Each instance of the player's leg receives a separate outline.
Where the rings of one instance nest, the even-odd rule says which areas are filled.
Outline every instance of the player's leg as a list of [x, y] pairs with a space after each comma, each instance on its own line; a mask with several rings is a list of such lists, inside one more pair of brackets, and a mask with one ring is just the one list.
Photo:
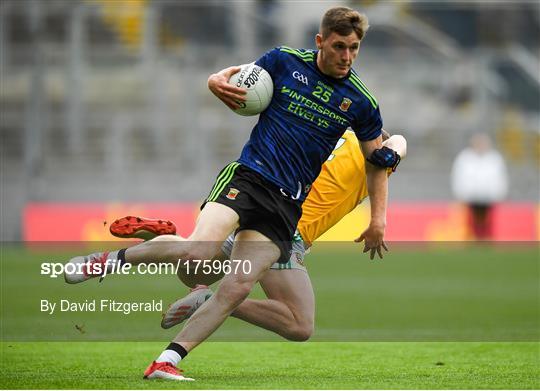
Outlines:
[[237, 227], [239, 216], [234, 210], [227, 206], [213, 202], [208, 202], [201, 212], [197, 220], [193, 233], [184, 241], [173, 240], [164, 242], [153, 240], [128, 248], [125, 253], [125, 257], [126, 261], [133, 264], [149, 262], [173, 262], [179, 259], [187, 260], [196, 259], [211, 259], [220, 249], [222, 243], [230, 233]]
[[254, 285], [280, 256], [280, 249], [265, 236], [256, 231], [250, 230], [245, 230], [237, 233], [231, 258], [241, 260], [249, 261], [250, 271], [240, 267], [236, 272], [225, 275], [214, 295], [199, 308], [189, 320], [183, 329], [173, 341], [180, 345], [188, 352], [211, 335], [240, 304], [246, 299]]
[[[254, 325], [274, 332], [289, 340], [302, 341], [308, 340], [313, 331], [314, 323], [314, 294], [308, 274], [304, 270], [269, 270], [259, 281], [268, 298], [262, 300], [246, 299], [232, 312], [231, 316], [236, 317]], [[206, 285], [199, 285], [191, 290], [189, 294], [173, 303], [164, 314], [161, 325], [165, 329], [171, 328], [187, 319], [212, 296], [212, 292]]]
[[247, 322], [274, 332], [289, 340], [298, 341], [306, 341], [312, 335], [314, 327], [314, 317], [315, 303], [313, 289], [308, 275], [304, 270], [294, 269], [290, 270], [269, 270], [260, 281], [262, 287], [268, 299], [262, 300], [245, 299], [231, 315]]
[[[187, 239], [176, 234], [176, 225], [169, 220], [161, 219], [151, 219], [143, 217], [131, 216], [126, 216], [113, 221], [110, 226], [110, 231], [113, 236], [124, 238], [134, 238], [146, 240], [161, 241], [185, 241]], [[209, 286], [222, 278], [223, 273], [213, 270], [212, 273], [194, 273], [194, 268], [182, 267], [182, 264], [177, 270], [178, 277], [187, 287], [194, 288], [201, 285]], [[223, 261], [227, 257], [221, 252], [210, 259]], [[232, 236], [230, 248], [232, 249], [232, 244], [234, 241], [234, 235], [229, 235]]]
[[[214, 270], [210, 273], [201, 273], [195, 274], [193, 271], [193, 267], [189, 268], [183, 265], [180, 265], [177, 270], [177, 276], [185, 285], [191, 288], [195, 288], [199, 285], [203, 285], [207, 286], [211, 285], [223, 277], [223, 273]], [[157, 242], [160, 241], [166, 242], [175, 241], [184, 241], [189, 240], [178, 235], [159, 235], [150, 240]], [[207, 259], [223, 261], [227, 258], [220, 250], [218, 253]], [[165, 222], [159, 225], [167, 224]]]
[[[268, 300], [257, 300], [247, 299], [240, 304], [231, 315], [260, 327], [270, 330], [290, 340], [301, 341], [308, 339], [313, 332], [314, 318], [314, 295], [310, 279], [306, 269], [302, 262], [305, 254], [303, 240], [297, 240], [293, 245], [293, 250], [288, 263], [284, 264], [274, 263], [271, 268], [259, 281], [267, 296]], [[197, 284], [203, 284], [201, 275], [183, 275], [179, 274], [180, 279], [189, 286], [195, 287], [189, 294], [173, 303], [167, 310], [163, 317], [161, 324], [163, 328], [169, 328], [186, 320], [211, 296], [211, 290], [206, 287]], [[222, 247], [223, 259], [230, 258], [234, 238], [231, 234]]]
[[[226, 178], [231, 178], [226, 182], [220, 181], [209, 197], [212, 201], [228, 206], [238, 214], [237, 222], [241, 221], [240, 230], [236, 237], [231, 258], [245, 261], [250, 267], [235, 269], [234, 273], [227, 274], [222, 280], [216, 293], [196, 311], [179, 334], [156, 361], [170, 363], [174, 366], [195, 347], [211, 335], [249, 294], [253, 286], [271, 266], [274, 262], [289, 252], [295, 228], [301, 215], [301, 203], [285, 196], [271, 183], [255, 172], [235, 162], [228, 171]], [[210, 255], [214, 255], [221, 246], [220, 242]], [[223, 241], [232, 228], [220, 239]]]
[[68, 262], [78, 265], [73, 273], [65, 273], [66, 283], [76, 283], [88, 280], [90, 278], [100, 276], [110, 271], [118, 262], [136, 264], [141, 263], [164, 262], [176, 263], [180, 260], [203, 259], [208, 259], [212, 257], [220, 250], [221, 244], [232, 230], [237, 227], [239, 216], [234, 210], [227, 206], [213, 202], [207, 202], [200, 214], [193, 232], [187, 240], [175, 240], [175, 238], [165, 236], [160, 239], [141, 243], [126, 249], [93, 254], [73, 258]]
[[[281, 252], [280, 248], [261, 233], [251, 230], [244, 230], [237, 234], [232, 256], [235, 259], [250, 260], [250, 270], [242, 268], [233, 273], [227, 274], [223, 279], [215, 294], [194, 313], [183, 329], [161, 354], [148, 368], [145, 373], [145, 378], [149, 378], [162, 368], [173, 371], [177, 371], [176, 366], [190, 351], [207, 338], [220, 326], [231, 313], [249, 294], [253, 286], [280, 256]], [[178, 380], [185, 380], [179, 376], [171, 377], [160, 372], [154, 377]]]
[[313, 334], [315, 303], [313, 289], [309, 276], [303, 262], [305, 255], [304, 243], [299, 233], [295, 235], [291, 252], [288, 262], [284, 264], [274, 263], [260, 281], [261, 286], [267, 296], [267, 300], [258, 300], [246, 299], [231, 315], [260, 327], [270, 330], [290, 340], [301, 341], [307, 340]]

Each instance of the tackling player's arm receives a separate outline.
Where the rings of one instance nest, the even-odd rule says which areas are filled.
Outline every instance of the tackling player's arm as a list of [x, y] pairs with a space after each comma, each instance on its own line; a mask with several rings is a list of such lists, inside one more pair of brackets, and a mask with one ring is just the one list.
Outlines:
[[[388, 180], [387, 173], [385, 168], [376, 166], [370, 163], [366, 159], [366, 165], [367, 185], [371, 208], [371, 216], [370, 223], [368, 227], [355, 242], [359, 242], [364, 241], [365, 246], [363, 252], [370, 252], [370, 258], [373, 259], [376, 251], [381, 259], [383, 257], [381, 249], [387, 250], [384, 240], [384, 235], [386, 224], [386, 214], [388, 190]], [[360, 142], [363, 156], [369, 156], [377, 149], [382, 148], [382, 137], [380, 136], [372, 140]]]
[[240, 104], [238, 102], [243, 102], [246, 100], [245, 96], [246, 90], [228, 83], [232, 75], [240, 71], [240, 66], [231, 66], [209, 76], [207, 84], [211, 92], [230, 108], [234, 110], [240, 108]]

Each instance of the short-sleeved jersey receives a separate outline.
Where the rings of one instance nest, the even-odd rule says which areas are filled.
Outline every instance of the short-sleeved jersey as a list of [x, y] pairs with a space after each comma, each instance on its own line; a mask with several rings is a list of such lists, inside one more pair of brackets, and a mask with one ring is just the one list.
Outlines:
[[302, 216], [298, 224], [298, 230], [306, 243], [310, 244], [338, 222], [358, 205], [362, 200], [368, 196], [364, 157], [361, 152], [359, 143], [353, 132], [346, 131], [336, 145], [334, 150], [322, 167], [321, 173], [314, 182], [312, 189], [302, 206]]
[[239, 162], [257, 172], [267, 179], [281, 188], [283, 192], [295, 199], [304, 200], [311, 187], [312, 183], [319, 174], [321, 167], [346, 129], [350, 126], [361, 141], [371, 140], [381, 135], [382, 121], [377, 102], [352, 69], [347, 76], [341, 79], [333, 78], [322, 73], [317, 66], [317, 51], [279, 47], [266, 53], [255, 63], [270, 72], [274, 85], [273, 96], [269, 107], [261, 113], [258, 122], [253, 129], [249, 140], [243, 148]]
[[[322, 167], [320, 174], [315, 181], [311, 191], [302, 206], [302, 215], [297, 228], [306, 244], [310, 245], [317, 239], [336, 224], [368, 196], [367, 179], [365, 168], [365, 161], [358, 140], [352, 131], [346, 131], [336, 145], [334, 150]], [[387, 169], [388, 175], [392, 174], [392, 169]]]

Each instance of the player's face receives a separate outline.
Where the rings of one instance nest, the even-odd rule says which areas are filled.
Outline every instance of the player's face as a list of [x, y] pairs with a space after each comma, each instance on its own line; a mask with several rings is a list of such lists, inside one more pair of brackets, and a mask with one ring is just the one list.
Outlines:
[[343, 36], [333, 32], [327, 37], [324, 40], [321, 35], [317, 33], [316, 40], [316, 44], [320, 51], [317, 60], [317, 65], [322, 72], [330, 76], [337, 78], [342, 78], [346, 76], [350, 69], [358, 53], [360, 45], [360, 40], [354, 32], [347, 36]]

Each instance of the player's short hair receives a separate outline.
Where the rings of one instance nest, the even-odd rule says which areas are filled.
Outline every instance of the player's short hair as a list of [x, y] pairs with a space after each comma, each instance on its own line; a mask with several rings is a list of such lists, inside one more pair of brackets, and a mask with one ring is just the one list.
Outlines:
[[327, 10], [322, 19], [320, 28], [320, 32], [323, 39], [327, 38], [333, 32], [343, 36], [348, 36], [354, 31], [360, 40], [362, 40], [369, 27], [368, 19], [366, 15], [347, 7], [334, 7]]

